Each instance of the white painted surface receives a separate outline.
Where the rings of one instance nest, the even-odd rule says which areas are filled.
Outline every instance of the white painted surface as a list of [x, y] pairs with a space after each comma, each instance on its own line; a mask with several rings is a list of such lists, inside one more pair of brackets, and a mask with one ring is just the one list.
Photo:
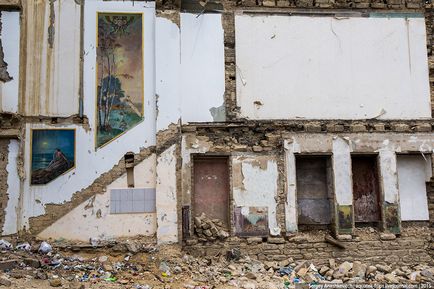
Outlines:
[[[104, 193], [96, 195], [95, 199], [91, 198], [84, 202], [50, 226], [41, 232], [38, 236], [43, 239], [51, 238], [55, 239], [62, 238], [72, 240], [87, 241], [91, 238], [107, 239], [141, 235], [150, 236], [156, 233], [156, 213], [140, 213], [118, 214], [110, 214], [110, 189], [119, 188], [128, 188], [126, 174], [122, 176], [109, 185]], [[134, 172], [136, 184], [136, 188], [155, 188], [155, 165], [156, 157], [153, 155], [134, 167]], [[101, 218], [96, 217], [99, 210], [101, 214]]]
[[163, 130], [173, 123], [178, 123], [181, 115], [180, 80], [181, 75], [180, 42], [180, 31], [178, 26], [174, 23], [164, 18], [156, 17], [156, 31], [155, 35], [156, 39], [155, 45], [156, 63], [156, 83], [157, 105], [157, 131]]
[[[272, 235], [279, 235], [281, 230], [277, 222], [276, 212], [277, 206], [276, 198], [277, 196], [277, 188], [278, 176], [277, 163], [274, 158], [267, 156], [244, 156], [234, 156], [232, 159], [232, 166], [241, 165], [241, 175], [237, 176], [234, 174], [233, 179], [238, 178], [242, 178], [242, 186], [238, 187], [234, 186], [233, 191], [233, 195], [235, 206], [248, 207], [250, 206], [255, 207], [268, 207], [268, 223], [271, 236]], [[265, 163], [264, 167], [260, 167], [259, 163]]]
[[7, 205], [5, 209], [5, 219], [2, 232], [2, 235], [17, 234], [17, 213], [19, 209], [20, 184], [20, 180], [18, 175], [17, 166], [17, 159], [19, 152], [19, 142], [16, 140], [11, 140], [8, 147], [8, 163], [6, 169], [8, 173], [7, 181], [8, 187], [7, 191], [8, 199]]
[[[200, 139], [194, 135], [183, 134], [181, 144], [182, 171], [182, 180], [181, 178], [182, 186], [183, 196], [191, 196], [192, 182], [192, 169], [191, 171], [192, 163], [192, 154], [201, 154], [205, 153], [209, 151], [211, 147], [211, 143], [207, 142], [208, 139]], [[183, 204], [191, 202], [188, 200], [182, 200]]]
[[15, 113], [18, 111], [19, 83], [19, 62], [20, 40], [20, 12], [14, 12], [0, 11], [1, 16], [2, 28], [1, 37], [4, 55], [4, 61], [8, 64], [7, 69], [8, 73], [14, 79], [6, 83], [0, 82], [0, 97], [1, 111], [6, 112], [11, 112]]
[[168, 243], [173, 243], [178, 242], [178, 222], [177, 199], [176, 160], [176, 145], [173, 145], [157, 157], [157, 175], [156, 192], [157, 190], [156, 198], [157, 220], [158, 227], [157, 230], [157, 239], [159, 244]]
[[424, 18], [399, 18], [395, 17], [383, 18], [352, 17], [348, 18], [293, 16], [235, 15], [236, 41], [237, 87], [237, 103], [241, 108], [241, 116], [253, 119], [290, 119], [299, 118], [322, 119], [364, 119], [379, 116], [384, 119], [400, 119], [431, 118], [425, 24]]
[[48, 42], [48, 29], [50, 25], [50, 9], [49, 0], [39, 4], [34, 1], [24, 1], [27, 8], [27, 15], [26, 70], [26, 81], [24, 97], [26, 115], [67, 116], [78, 113], [79, 93], [80, 47], [80, 6], [73, 1], [54, 1], [54, 39], [52, 49]]
[[[154, 45], [155, 3], [110, 2], [87, 0], [86, 4], [85, 21], [86, 28], [85, 35], [84, 90], [84, 111], [89, 119], [90, 130], [86, 131], [83, 127], [74, 125], [62, 126], [49, 126], [41, 124], [27, 124], [25, 142], [25, 169], [27, 177], [24, 183], [23, 215], [22, 226], [28, 227], [28, 218], [45, 214], [45, 204], [51, 203], [60, 204], [71, 199], [73, 194], [89, 186], [103, 173], [108, 171], [121, 160], [126, 152], [138, 153], [140, 148], [152, 146], [156, 144], [155, 127], [155, 84]], [[95, 151], [95, 79], [96, 57], [95, 43], [96, 27], [96, 11], [107, 12], [113, 11], [120, 12], [144, 12], [144, 39], [145, 47], [144, 52], [145, 68], [144, 79], [145, 97], [144, 120], [133, 128], [103, 147]], [[76, 128], [76, 168], [45, 185], [30, 186], [30, 128], [57, 128]]]
[[222, 25], [222, 14], [202, 14], [198, 16], [197, 14], [181, 13], [181, 77], [182, 119], [183, 123], [192, 122], [197, 122], [214, 121], [209, 109], [221, 107], [224, 103], [225, 81], [224, 48], [224, 33]]
[[380, 149], [379, 153], [380, 179], [380, 184], [381, 184], [384, 197], [384, 201], [391, 204], [398, 204], [399, 200], [398, 184], [397, 167], [396, 155], [394, 151], [387, 148], [383, 148], [385, 149]]
[[285, 161], [286, 175], [287, 180], [286, 185], [287, 199], [285, 205], [285, 214], [286, 232], [296, 232], [298, 229], [297, 192], [296, 187], [296, 161], [295, 157], [294, 152], [296, 152], [298, 146], [295, 140], [284, 140]]
[[345, 138], [335, 137], [333, 141], [333, 156], [332, 154], [333, 177], [335, 192], [336, 201], [338, 205], [352, 205], [353, 199], [353, 188], [352, 184], [351, 163], [351, 155], [350, 140]]
[[427, 172], [427, 164], [431, 167], [431, 162], [429, 157], [426, 157], [426, 161], [421, 155], [400, 155], [397, 157], [398, 171], [399, 193], [401, 216], [401, 221], [414, 221], [429, 220], [429, 216], [427, 196], [426, 186]]

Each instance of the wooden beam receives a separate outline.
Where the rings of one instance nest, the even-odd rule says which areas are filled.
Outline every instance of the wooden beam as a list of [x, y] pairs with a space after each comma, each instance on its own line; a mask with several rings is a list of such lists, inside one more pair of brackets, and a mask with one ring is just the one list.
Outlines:
[[20, 130], [18, 129], [0, 129], [0, 139], [5, 138], [18, 138], [20, 134]]
[[21, 0], [0, 0], [0, 8], [21, 8]]

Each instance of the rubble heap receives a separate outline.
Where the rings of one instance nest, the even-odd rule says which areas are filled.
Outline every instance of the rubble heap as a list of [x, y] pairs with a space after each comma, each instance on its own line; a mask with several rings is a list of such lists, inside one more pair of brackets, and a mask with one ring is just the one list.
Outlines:
[[[359, 261], [352, 262], [331, 258], [325, 265], [319, 266], [307, 261], [295, 261], [289, 256], [280, 261], [259, 261], [243, 254], [241, 249], [233, 249], [223, 254], [194, 257], [183, 252], [179, 246], [152, 247], [139, 241], [130, 239], [122, 243], [109, 243], [104, 247], [98, 244], [77, 247], [56, 242], [36, 242], [12, 244], [0, 239], [0, 270], [0, 286], [18, 289], [59, 287], [73, 289], [113, 289], [117, 288], [138, 289], [207, 289], [216, 288], [227, 289], [232, 288], [255, 289], [284, 289], [295, 288], [296, 284], [418, 284], [432, 284], [434, 280], [434, 267], [421, 263], [414, 266], [404, 266], [393, 263], [363, 263]], [[84, 251], [78, 251], [77, 248], [88, 248]]]
[[218, 239], [223, 240], [229, 237], [229, 233], [225, 229], [224, 225], [222, 221], [218, 219], [211, 219], [207, 217], [203, 212], [201, 215], [194, 218], [194, 226], [195, 232], [199, 239], [199, 241], [205, 242], [208, 241], [214, 241]]

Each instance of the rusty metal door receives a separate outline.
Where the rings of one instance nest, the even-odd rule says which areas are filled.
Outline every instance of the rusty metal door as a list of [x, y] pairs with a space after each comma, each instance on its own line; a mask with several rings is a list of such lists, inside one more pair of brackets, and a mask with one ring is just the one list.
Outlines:
[[379, 186], [377, 162], [376, 156], [356, 156], [352, 158], [352, 169], [353, 191], [355, 222], [376, 222], [380, 221], [379, 192]]
[[220, 219], [227, 227], [228, 223], [229, 193], [229, 180], [228, 157], [196, 157], [194, 160], [194, 184], [193, 205], [194, 215], [198, 216], [204, 212], [210, 219]]

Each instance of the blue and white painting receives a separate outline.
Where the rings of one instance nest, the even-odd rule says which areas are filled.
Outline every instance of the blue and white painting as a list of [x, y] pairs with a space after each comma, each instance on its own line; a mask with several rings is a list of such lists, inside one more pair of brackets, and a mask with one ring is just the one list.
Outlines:
[[75, 165], [75, 130], [71, 129], [36, 129], [32, 131], [31, 160], [31, 185], [46, 184], [73, 168]]

